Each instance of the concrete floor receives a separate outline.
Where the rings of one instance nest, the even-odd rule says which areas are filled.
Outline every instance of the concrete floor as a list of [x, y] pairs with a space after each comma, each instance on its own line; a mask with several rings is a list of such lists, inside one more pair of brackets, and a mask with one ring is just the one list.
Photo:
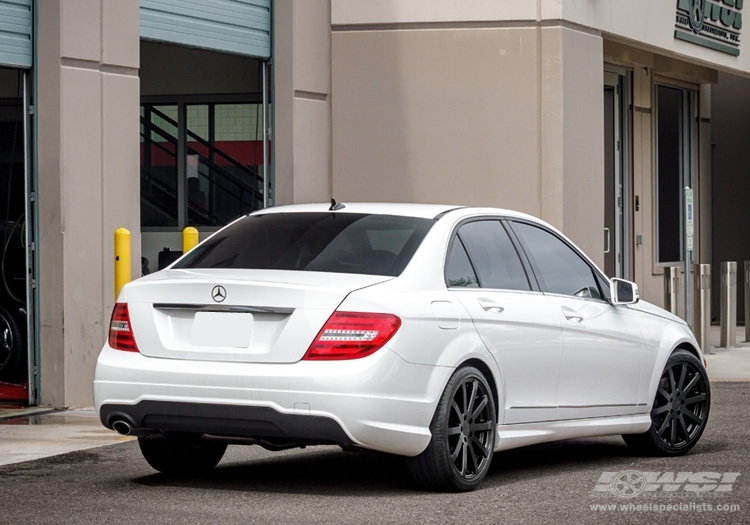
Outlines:
[[710, 348], [705, 353], [708, 374], [711, 381], [750, 381], [750, 342], [745, 342], [745, 326], [736, 327], [736, 346], [727, 348], [720, 348], [720, 333], [719, 326], [712, 326], [710, 336]]
[[102, 426], [93, 408], [89, 408], [34, 415], [35, 414], [0, 421], [0, 465], [23, 462], [61, 454], [129, 441], [135, 438], [121, 436]]

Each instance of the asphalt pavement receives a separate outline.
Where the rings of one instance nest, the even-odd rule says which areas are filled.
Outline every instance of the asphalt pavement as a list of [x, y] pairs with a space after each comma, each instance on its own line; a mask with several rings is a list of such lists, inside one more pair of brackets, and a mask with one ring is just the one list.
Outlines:
[[718, 382], [713, 384], [713, 402], [706, 432], [691, 454], [675, 458], [648, 458], [632, 456], [620, 437], [579, 439], [496, 453], [489, 476], [478, 491], [461, 494], [444, 494], [421, 491], [411, 483], [401, 459], [380, 454], [345, 452], [335, 447], [313, 447], [274, 453], [255, 447], [230, 446], [225, 458], [212, 473], [204, 477], [180, 478], [162, 475], [151, 469], [141, 457], [136, 442], [94, 448], [0, 467], [0, 524], [145, 523], [207, 523], [312, 524], [430, 523], [443, 524], [523, 523], [536, 524], [594, 523], [729, 524], [750, 523], [750, 449], [747, 445], [747, 423], [750, 417], [750, 382]]

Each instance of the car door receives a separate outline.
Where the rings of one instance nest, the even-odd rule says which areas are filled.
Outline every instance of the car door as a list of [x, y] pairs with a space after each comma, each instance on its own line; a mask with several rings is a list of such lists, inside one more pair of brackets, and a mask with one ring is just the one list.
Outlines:
[[510, 222], [530, 260], [541, 289], [554, 306], [563, 328], [563, 358], [557, 395], [558, 419], [570, 419], [631, 414], [636, 411], [639, 384], [644, 355], [644, 342], [637, 321], [637, 314], [624, 305], [613, 306], [609, 301], [609, 282], [570, 244], [554, 232], [538, 225], [522, 221]]
[[489, 349], [501, 370], [504, 393], [504, 416], [501, 422], [505, 424], [554, 420], [556, 413], [556, 392], [562, 360], [562, 335], [559, 319], [553, 305], [541, 292], [533, 289], [525, 267], [505, 228], [499, 220], [486, 219], [463, 223], [454, 235], [450, 245], [446, 266], [446, 283], [450, 292], [468, 311], [485, 345]]

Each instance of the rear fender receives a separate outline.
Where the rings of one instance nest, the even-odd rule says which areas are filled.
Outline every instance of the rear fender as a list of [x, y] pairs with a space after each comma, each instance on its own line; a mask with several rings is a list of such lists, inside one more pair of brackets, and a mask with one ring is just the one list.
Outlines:
[[[380, 286], [351, 293], [342, 303], [338, 309], [348, 311], [390, 313], [398, 316], [402, 321], [402, 325], [386, 346], [407, 362], [432, 366], [445, 367], [455, 370], [468, 361], [480, 361], [492, 376], [486, 379], [492, 382], [497, 395], [498, 421], [504, 420], [501, 409], [504, 405], [505, 392], [503, 386], [504, 382], [497, 364], [481, 339], [473, 323], [462, 306], [447, 294], [441, 295], [434, 292], [416, 293], [405, 293], [396, 299], [389, 294], [388, 304], [396, 307], [386, 306], [371, 299], [371, 291]], [[451, 329], [441, 328], [432, 306], [433, 301], [449, 301], [455, 305], [457, 317], [447, 324]]]

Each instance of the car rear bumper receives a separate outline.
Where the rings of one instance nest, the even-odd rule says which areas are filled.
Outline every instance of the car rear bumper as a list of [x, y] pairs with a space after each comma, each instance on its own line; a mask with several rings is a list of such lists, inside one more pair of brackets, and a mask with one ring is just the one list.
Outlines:
[[252, 439], [271, 448], [283, 448], [287, 445], [336, 444], [346, 447], [356, 446], [335, 420], [325, 417], [305, 415], [285, 414], [268, 407], [240, 406], [153, 400], [145, 400], [132, 405], [106, 403], [99, 410], [101, 422], [111, 428], [114, 422], [123, 421], [129, 425], [133, 435], [147, 435], [157, 432], [173, 432], [206, 434], [220, 438]]
[[174, 431], [207, 434], [230, 438], [245, 438], [304, 444], [337, 444], [347, 447], [355, 446], [408, 456], [416, 455], [425, 449], [431, 437], [429, 427], [439, 397], [452, 372], [450, 368], [410, 364], [385, 347], [367, 358], [347, 361], [302, 361], [291, 364], [209, 362], [145, 357], [138, 353], [116, 351], [105, 345], [97, 364], [94, 386], [95, 403], [102, 423], [110, 429], [117, 418], [126, 420], [137, 434], [152, 431]]

